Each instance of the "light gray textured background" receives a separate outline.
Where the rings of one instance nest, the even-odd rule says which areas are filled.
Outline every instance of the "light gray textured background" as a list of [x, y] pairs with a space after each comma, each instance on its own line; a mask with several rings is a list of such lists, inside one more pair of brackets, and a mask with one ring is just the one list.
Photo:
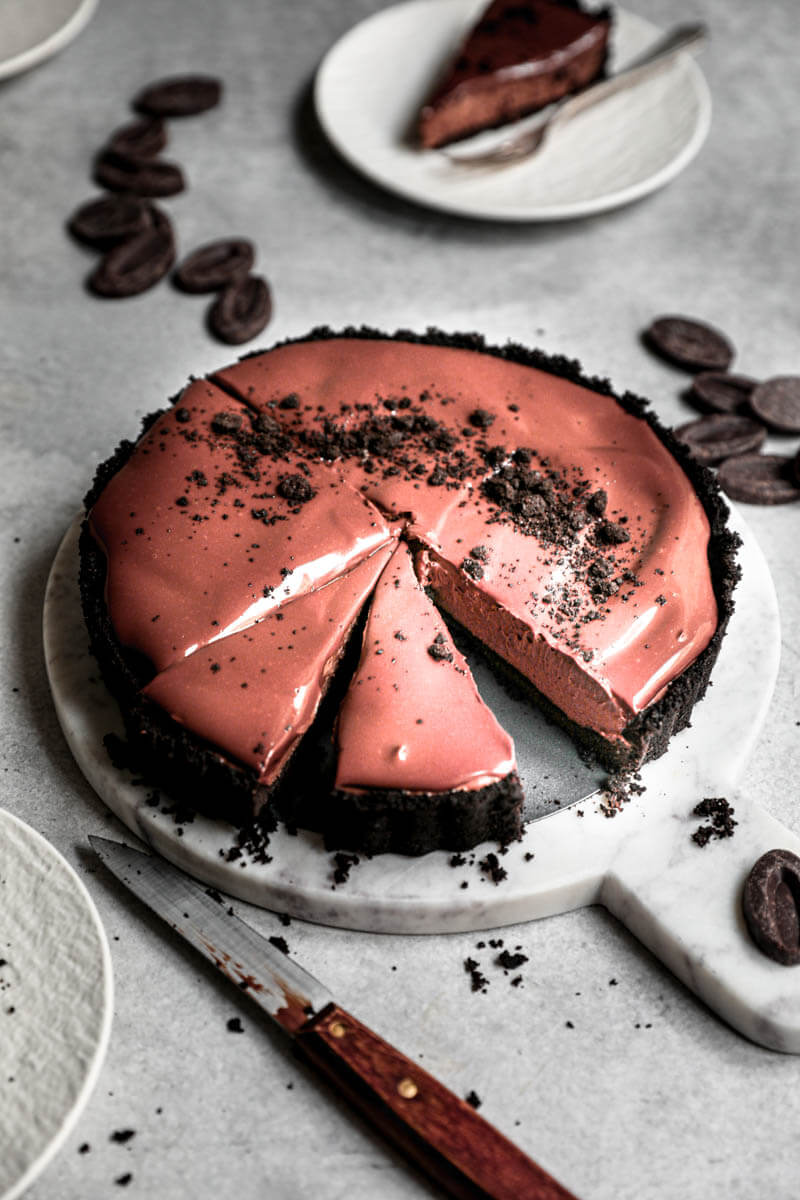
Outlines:
[[[224, 107], [173, 128], [170, 155], [184, 164], [192, 186], [167, 204], [184, 249], [233, 230], [255, 239], [277, 306], [265, 343], [322, 323], [475, 329], [580, 357], [589, 370], [650, 397], [665, 421], [689, 420], [681, 373], [648, 356], [636, 336], [654, 315], [674, 310], [707, 317], [726, 330], [739, 348], [738, 368], [757, 377], [798, 371], [798, 26], [795, 0], [756, 5], [740, 0], [637, 0], [635, 11], [661, 25], [697, 16], [709, 21], [714, 41], [702, 60], [715, 103], [711, 136], [697, 160], [667, 189], [632, 207], [595, 219], [550, 227], [481, 224], [431, 214], [384, 195], [350, 172], [326, 147], [310, 114], [309, 85], [322, 54], [352, 23], [382, 6], [374, 0], [101, 1], [96, 17], [77, 42], [48, 64], [0, 86], [0, 415], [2, 658], [0, 803], [38, 828], [76, 865], [98, 904], [112, 943], [117, 993], [112, 1045], [97, 1089], [69, 1143], [29, 1193], [33, 1200], [92, 1200], [104, 1196], [407, 1199], [435, 1194], [298, 1067], [282, 1038], [99, 872], [91, 874], [84, 836], [115, 829], [66, 751], [51, 705], [42, 662], [39, 617], [48, 565], [100, 459], [189, 374], [213, 370], [232, 356], [203, 332], [204, 300], [179, 296], [167, 286], [117, 305], [92, 299], [80, 285], [94, 257], [65, 238], [63, 219], [90, 194], [89, 159], [111, 129], [125, 121], [127, 99], [150, 79], [188, 69], [218, 73], [228, 85]], [[462, 965], [480, 934], [417, 939], [356, 934], [252, 917], [267, 932], [285, 932], [293, 951], [346, 1005], [462, 1095], [473, 1087], [483, 1099], [482, 1112], [586, 1200], [797, 1197], [800, 1062], [751, 1046], [712, 1016], [601, 910], [587, 910], [501, 933], [530, 956], [519, 990], [492, 968], [488, 995], [472, 995]], [[782, 609], [784, 656], [770, 721], [743, 783], [741, 804], [752, 796], [796, 828], [798, 756], [797, 575], [798, 508], [749, 509], [745, 513], [769, 561]], [[121, 1127], [137, 1130], [126, 1147], [108, 1140]], [[241, 1017], [244, 1035], [226, 1032], [232, 1016]], [[128, 1170], [134, 1177], [124, 1192], [113, 1180]]]

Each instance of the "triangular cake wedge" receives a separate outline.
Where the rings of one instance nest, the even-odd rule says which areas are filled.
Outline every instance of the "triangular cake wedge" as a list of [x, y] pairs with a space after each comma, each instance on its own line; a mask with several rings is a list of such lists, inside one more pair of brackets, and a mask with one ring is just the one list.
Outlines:
[[447, 70], [420, 111], [418, 123], [418, 140], [425, 149], [441, 146], [484, 129], [500, 125], [537, 110], [587, 86], [604, 72], [611, 21], [609, 11], [587, 12], [572, 0], [494, 0], [469, 32]]
[[104, 599], [117, 642], [147, 658], [157, 672], [206, 645], [250, 626], [286, 601], [321, 587], [391, 540], [391, 530], [377, 509], [329, 466], [299, 458], [272, 416], [258, 414], [207, 381], [194, 381], [169, 410], [159, 415], [93, 504], [88, 519], [88, 533], [102, 555], [105, 574]]
[[512, 740], [482, 701], [465, 660], [454, 644], [446, 625], [417, 580], [408, 546], [401, 542], [379, 580], [367, 617], [360, 664], [340, 709], [336, 737], [338, 756], [336, 786], [323, 826], [329, 845], [354, 846], [373, 853], [388, 850], [408, 854], [423, 853], [435, 846], [458, 851], [489, 839], [507, 841], [519, 835], [522, 798]]
[[[392, 551], [386, 546], [346, 574], [311, 593], [287, 603], [252, 626], [204, 648], [157, 674], [144, 689], [134, 719], [128, 721], [128, 736], [146, 774], [170, 784], [193, 805], [236, 823], [248, 822], [270, 804], [296, 749], [311, 726], [344, 652], [357, 619]], [[261, 816], [266, 828], [275, 826], [270, 810]]]

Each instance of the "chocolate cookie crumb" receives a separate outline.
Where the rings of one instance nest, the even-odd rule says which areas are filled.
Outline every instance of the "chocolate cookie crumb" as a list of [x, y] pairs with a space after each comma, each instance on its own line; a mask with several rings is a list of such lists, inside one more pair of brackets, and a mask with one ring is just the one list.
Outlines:
[[495, 962], [505, 970], [515, 970], [524, 963], [529, 961], [528, 956], [523, 953], [513, 953], [505, 949], [496, 957]]
[[698, 846], [703, 847], [713, 838], [729, 838], [733, 836], [734, 828], [738, 823], [733, 818], [734, 810], [725, 798], [705, 798], [694, 807], [693, 811], [694, 815], [712, 818], [710, 824], [701, 825], [692, 833], [691, 838]]
[[283, 476], [276, 489], [278, 495], [294, 504], [302, 504], [312, 499], [315, 493], [311, 485], [304, 476], [297, 474]]
[[480, 992], [485, 993], [487, 989], [489, 981], [483, 974], [480, 969], [478, 962], [469, 957], [464, 960], [463, 966], [466, 972], [470, 975], [471, 981], [471, 990], [474, 992]]
[[495, 853], [489, 853], [482, 859], [478, 863], [480, 870], [496, 885], [507, 878], [507, 870], [500, 865], [498, 857]]
[[470, 1106], [476, 1110], [480, 1108], [482, 1103], [481, 1099], [474, 1090], [470, 1090], [465, 1099]]
[[274, 935], [269, 937], [269, 942], [284, 954], [288, 956], [289, 954], [289, 946], [285, 939], [280, 935]]
[[427, 652], [434, 660], [444, 662], [453, 662], [454, 658], [453, 654], [448, 648], [443, 634], [439, 633], [432, 644], [427, 647]]
[[240, 1017], [234, 1017], [227, 1020], [226, 1027], [229, 1032], [236, 1033], [243, 1033], [244, 1031]]
[[121, 1130], [115, 1131], [110, 1135], [110, 1141], [120, 1144], [125, 1144], [131, 1140], [135, 1135], [136, 1130], [130, 1129], [125, 1129]]
[[334, 883], [334, 887], [339, 884], [343, 884], [347, 882], [352, 868], [360, 862], [359, 856], [353, 853], [339, 851], [334, 856], [334, 871], [333, 875]]

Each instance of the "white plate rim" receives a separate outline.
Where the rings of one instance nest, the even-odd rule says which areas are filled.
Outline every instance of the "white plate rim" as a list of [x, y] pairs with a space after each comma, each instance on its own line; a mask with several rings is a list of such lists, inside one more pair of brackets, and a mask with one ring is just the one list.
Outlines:
[[[351, 140], [331, 113], [332, 80], [343, 56], [347, 54], [354, 39], [367, 30], [378, 28], [390, 13], [422, 5], [462, 5], [466, 14], [474, 5], [474, 0], [401, 0], [401, 2], [372, 14], [352, 27], [327, 51], [316, 72], [313, 88], [315, 110], [323, 131], [335, 149], [347, 163], [380, 187], [416, 204], [462, 217], [511, 222], [549, 222], [576, 219], [596, 215], [631, 203], [664, 186], [684, 170], [698, 153], [708, 134], [711, 122], [711, 96], [706, 80], [693, 58], [687, 54], [681, 56], [680, 63], [692, 85], [697, 106], [697, 118], [692, 135], [670, 161], [657, 171], [636, 183], [590, 199], [544, 206], [518, 206], [461, 202], [453, 192], [441, 196], [435, 188], [411, 184], [400, 175], [390, 177], [377, 169]], [[655, 38], [660, 30], [649, 22], [622, 9], [616, 9], [616, 16], [635, 21]]]
[[81, 1084], [68, 1111], [64, 1113], [58, 1129], [43, 1145], [37, 1157], [30, 1162], [22, 1175], [0, 1195], [0, 1200], [15, 1200], [25, 1192], [56, 1156], [73, 1130], [97, 1083], [109, 1044], [113, 1017], [114, 993], [112, 961], [107, 936], [95, 904], [84, 884], [74, 869], [59, 851], [30, 825], [5, 808], [0, 813], [0, 827], [5, 821], [15, 826], [26, 840], [35, 844], [38, 852], [51, 859], [72, 885], [95, 932], [100, 955], [104, 986], [100, 1018], [94, 1052]]
[[63, 23], [58, 24], [48, 36], [26, 50], [10, 58], [0, 61], [0, 81], [24, 72], [38, 65], [67, 46], [86, 26], [96, 10], [99, 0], [79, 0], [72, 13]]

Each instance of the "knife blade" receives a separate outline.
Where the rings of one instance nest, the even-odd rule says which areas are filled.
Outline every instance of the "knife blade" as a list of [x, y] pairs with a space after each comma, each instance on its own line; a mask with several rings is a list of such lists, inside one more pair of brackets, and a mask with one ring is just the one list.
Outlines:
[[205, 957], [292, 1037], [297, 1055], [320, 1072], [372, 1124], [451, 1195], [462, 1200], [490, 1197], [494, 1200], [572, 1200], [576, 1198], [459, 1097], [339, 1006], [323, 985], [218, 900], [215, 893], [160, 858], [104, 838], [90, 835], [92, 848], [111, 873]]

